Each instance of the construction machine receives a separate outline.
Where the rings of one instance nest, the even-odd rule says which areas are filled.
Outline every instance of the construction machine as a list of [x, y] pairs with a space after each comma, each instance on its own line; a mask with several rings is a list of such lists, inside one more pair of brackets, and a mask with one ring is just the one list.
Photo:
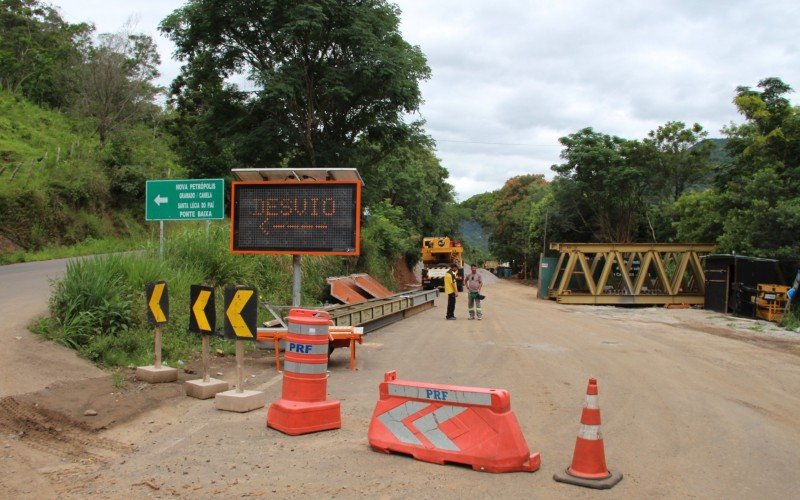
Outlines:
[[463, 291], [464, 272], [463, 255], [463, 247], [460, 241], [452, 240], [448, 237], [424, 237], [421, 250], [423, 267], [421, 275], [423, 288], [427, 290], [437, 288], [444, 290], [444, 276], [454, 262], [458, 265], [458, 271], [456, 277], [457, 291]]

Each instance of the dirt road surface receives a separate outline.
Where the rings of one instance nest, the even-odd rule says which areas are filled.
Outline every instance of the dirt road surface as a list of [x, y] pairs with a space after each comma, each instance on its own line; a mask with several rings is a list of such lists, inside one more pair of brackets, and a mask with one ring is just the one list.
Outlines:
[[[238, 415], [214, 410], [213, 402], [182, 397], [180, 385], [147, 386], [128, 379], [124, 388], [114, 388], [109, 377], [89, 383], [68, 382], [39, 392], [3, 399], [0, 423], [0, 462], [14, 473], [0, 475], [0, 490], [17, 497], [247, 497], [487, 498], [642, 498], [667, 497], [736, 498], [789, 498], [800, 488], [800, 394], [796, 389], [800, 376], [799, 335], [778, 332], [761, 323], [734, 319], [701, 310], [627, 309], [568, 306], [535, 299], [535, 289], [507, 281], [485, 287], [484, 321], [467, 321], [465, 296], [459, 297], [457, 321], [445, 321], [443, 297], [437, 307], [368, 335], [358, 352], [357, 371], [348, 372], [346, 350], [335, 351], [330, 366], [329, 395], [341, 401], [343, 429], [297, 437], [287, 436], [265, 427], [266, 409]], [[534, 473], [489, 474], [454, 465], [441, 466], [369, 450], [366, 433], [378, 395], [378, 385], [387, 370], [396, 370], [400, 379], [509, 389], [513, 407], [530, 449], [542, 454], [542, 469]], [[611, 491], [589, 490], [554, 482], [551, 475], [570, 464], [588, 377], [598, 377], [608, 467], [624, 474], [624, 480]], [[271, 402], [280, 396], [281, 376], [275, 372], [272, 355], [255, 351], [247, 359], [248, 388], [260, 388]], [[212, 370], [233, 381], [233, 359], [216, 357]], [[82, 416], [90, 405], [99, 413], [95, 418]]]

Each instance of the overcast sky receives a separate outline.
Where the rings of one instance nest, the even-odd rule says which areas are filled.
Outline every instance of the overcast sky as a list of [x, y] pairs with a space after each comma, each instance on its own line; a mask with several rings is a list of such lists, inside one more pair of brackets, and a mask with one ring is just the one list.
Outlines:
[[[425, 102], [418, 115], [427, 121], [427, 131], [437, 142], [438, 155], [449, 172], [459, 200], [500, 187], [509, 177], [534, 172], [552, 179], [551, 164], [560, 163], [558, 138], [588, 126], [605, 133], [636, 140], [670, 120], [701, 124], [716, 138], [723, 125], [741, 121], [731, 102], [737, 85], [755, 86], [762, 78], [776, 76], [800, 90], [800, 1], [752, 1], [540, 1], [400, 0], [402, 31], [407, 41], [420, 46], [432, 70], [432, 78], [421, 85]], [[165, 85], [177, 75], [181, 64], [171, 59], [173, 46], [156, 31], [164, 16], [183, 4], [183, 0], [53, 0], [69, 22], [92, 21], [100, 32], [118, 31], [131, 16], [136, 23], [136, 30], [156, 37], [162, 54], [161, 83]], [[800, 102], [794, 93], [792, 103]]]

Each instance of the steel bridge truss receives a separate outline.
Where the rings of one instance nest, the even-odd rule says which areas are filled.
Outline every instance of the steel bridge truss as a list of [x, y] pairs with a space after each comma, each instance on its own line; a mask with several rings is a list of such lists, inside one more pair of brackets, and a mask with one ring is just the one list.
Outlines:
[[552, 243], [549, 248], [560, 251], [560, 255], [556, 270], [550, 283], [548, 297], [562, 303], [608, 305], [628, 304], [633, 305], [686, 304], [703, 305], [705, 289], [704, 274], [699, 255], [712, 252], [715, 246], [710, 244], [648, 244], [630, 243], [626, 244], [598, 243]]

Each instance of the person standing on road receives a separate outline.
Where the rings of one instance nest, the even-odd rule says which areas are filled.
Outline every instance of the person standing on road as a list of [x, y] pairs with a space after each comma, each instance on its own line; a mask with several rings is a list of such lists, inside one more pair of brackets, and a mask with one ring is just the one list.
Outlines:
[[477, 271], [477, 265], [471, 265], [471, 272], [465, 279], [468, 291], [468, 305], [469, 319], [471, 320], [475, 319], [476, 315], [478, 320], [482, 320], [481, 302], [480, 298], [481, 296], [480, 292], [483, 284], [482, 276]]
[[447, 294], [447, 305], [446, 320], [455, 320], [456, 318], [454, 314], [455, 311], [456, 299], [458, 292], [456, 281], [456, 274], [458, 271], [458, 265], [453, 262], [449, 271], [445, 273], [444, 282], [445, 294]]

